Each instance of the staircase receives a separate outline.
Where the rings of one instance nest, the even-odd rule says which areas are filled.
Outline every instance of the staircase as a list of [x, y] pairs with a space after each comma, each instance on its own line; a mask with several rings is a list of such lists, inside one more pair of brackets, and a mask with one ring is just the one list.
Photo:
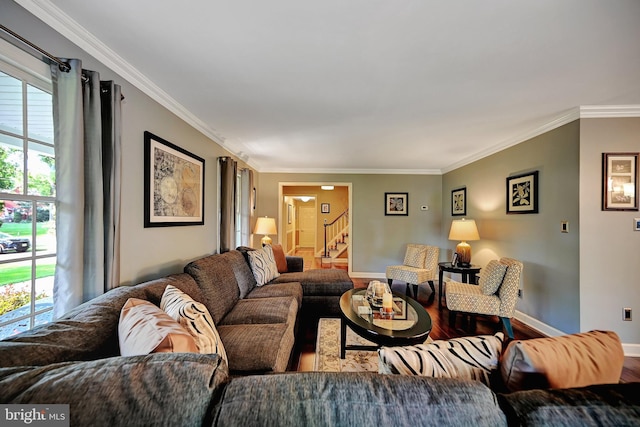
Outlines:
[[322, 257], [322, 264], [333, 262], [349, 248], [349, 213], [347, 209], [332, 222], [328, 224], [325, 219], [324, 228], [324, 248], [316, 253], [316, 257]]

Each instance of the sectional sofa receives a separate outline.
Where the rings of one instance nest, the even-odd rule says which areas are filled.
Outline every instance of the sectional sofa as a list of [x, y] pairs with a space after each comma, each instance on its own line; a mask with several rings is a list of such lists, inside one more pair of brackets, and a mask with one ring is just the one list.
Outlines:
[[[242, 250], [204, 257], [187, 264], [184, 272], [130, 287], [120, 287], [82, 305], [55, 321], [0, 342], [0, 404], [69, 404], [71, 426], [189, 426], [210, 425], [231, 426], [370, 425], [375, 424], [412, 425], [638, 425], [640, 421], [640, 385], [636, 383], [596, 385], [584, 388], [540, 389], [511, 392], [493, 389], [480, 382], [466, 379], [360, 373], [298, 373], [284, 372], [294, 344], [295, 331], [300, 312], [305, 310], [305, 282], [311, 292], [320, 286], [311, 273], [300, 282], [288, 282], [284, 272], [276, 281], [262, 286], [253, 285], [253, 274]], [[169, 285], [187, 294], [210, 310], [227, 355], [171, 352], [122, 356], [118, 331], [123, 306], [133, 298], [159, 306]], [[316, 303], [320, 298], [333, 299], [332, 295], [311, 295]], [[620, 353], [619, 342], [611, 350]], [[302, 277], [298, 270], [289, 277]]]

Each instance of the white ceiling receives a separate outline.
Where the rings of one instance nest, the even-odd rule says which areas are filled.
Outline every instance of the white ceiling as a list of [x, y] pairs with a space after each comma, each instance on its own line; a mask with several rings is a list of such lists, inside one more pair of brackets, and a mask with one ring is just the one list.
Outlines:
[[161, 0], [114, 0], [104, 1], [68, 0], [15, 0], [50, 25], [238, 155], [261, 171], [296, 171], [397, 172], [438, 173], [516, 143], [586, 105], [640, 105], [640, 0], [322, 0], [191, 0], [182, 2]]

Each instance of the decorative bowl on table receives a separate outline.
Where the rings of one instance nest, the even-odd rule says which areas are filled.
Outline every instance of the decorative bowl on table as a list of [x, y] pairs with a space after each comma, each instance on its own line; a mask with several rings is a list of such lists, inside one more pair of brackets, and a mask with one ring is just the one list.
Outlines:
[[384, 293], [391, 293], [390, 287], [387, 283], [376, 280], [369, 283], [366, 293], [366, 297], [368, 301], [373, 307], [378, 308], [382, 307], [383, 301], [383, 297]]

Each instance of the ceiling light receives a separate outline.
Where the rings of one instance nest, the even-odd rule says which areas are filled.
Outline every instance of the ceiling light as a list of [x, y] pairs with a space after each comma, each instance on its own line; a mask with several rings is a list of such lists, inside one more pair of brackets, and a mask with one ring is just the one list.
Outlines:
[[334, 186], [332, 185], [322, 185], [321, 188], [323, 190], [334, 190]]
[[301, 201], [306, 203], [307, 202], [312, 199], [310, 198], [312, 197], [306, 196], [301, 196], [300, 199]]

